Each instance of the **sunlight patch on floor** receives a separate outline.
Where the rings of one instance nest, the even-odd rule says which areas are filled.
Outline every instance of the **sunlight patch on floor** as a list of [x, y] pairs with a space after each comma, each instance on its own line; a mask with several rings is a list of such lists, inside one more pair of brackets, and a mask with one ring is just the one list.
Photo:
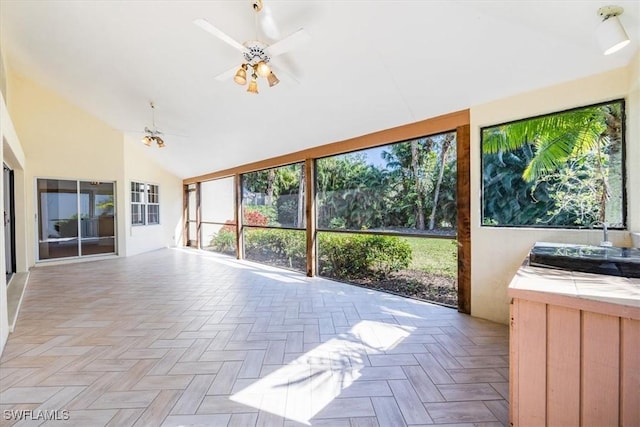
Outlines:
[[276, 280], [287, 283], [305, 283], [305, 281], [287, 274], [275, 273], [261, 272], [257, 272], [255, 273], [259, 275], [267, 278]]
[[411, 334], [415, 328], [371, 321], [361, 321], [348, 332], [326, 342], [301, 356], [284, 367], [259, 380], [229, 398], [232, 400], [300, 423], [310, 425], [310, 420], [337, 397], [361, 376], [360, 370], [365, 367], [364, 356], [381, 353], [390, 350]]

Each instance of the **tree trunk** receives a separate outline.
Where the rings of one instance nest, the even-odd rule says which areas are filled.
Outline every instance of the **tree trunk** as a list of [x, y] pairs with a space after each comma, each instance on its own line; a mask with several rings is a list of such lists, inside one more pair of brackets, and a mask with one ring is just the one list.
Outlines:
[[419, 164], [418, 141], [415, 140], [411, 142], [411, 165], [415, 188], [415, 191], [417, 195], [416, 204], [416, 216], [415, 220], [416, 228], [420, 230], [425, 230], [425, 221], [423, 205], [423, 199], [422, 201], [423, 194], [419, 170]]
[[447, 155], [453, 141], [453, 134], [448, 134], [445, 138], [442, 145], [440, 161], [440, 165], [439, 174], [435, 189], [434, 194], [433, 206], [429, 222], [429, 230], [433, 230], [435, 227], [435, 219], [441, 185], [442, 183]]
[[273, 206], [274, 187], [276, 175], [275, 169], [272, 168], [268, 170], [267, 175], [267, 182], [266, 197], [265, 204], [268, 206]]

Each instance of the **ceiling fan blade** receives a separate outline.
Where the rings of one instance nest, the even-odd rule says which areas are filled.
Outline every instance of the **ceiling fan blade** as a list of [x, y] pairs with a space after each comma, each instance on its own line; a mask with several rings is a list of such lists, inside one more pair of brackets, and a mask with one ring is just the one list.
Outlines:
[[273, 57], [280, 55], [289, 51], [309, 40], [310, 38], [309, 34], [302, 28], [291, 34], [283, 39], [271, 45], [267, 48], [268, 53]]
[[194, 24], [218, 38], [225, 42], [236, 49], [242, 52], [248, 51], [246, 47], [229, 36], [206, 20], [201, 18], [200, 18], [193, 21]]
[[217, 80], [220, 81], [224, 81], [229, 79], [232, 78], [240, 67], [237, 65], [228, 70], [221, 73], [214, 77], [216, 81]]
[[263, 32], [266, 37], [272, 40], [276, 40], [280, 39], [281, 35], [277, 25], [274, 19], [270, 8], [266, 4], [262, 9], [258, 15], [261, 28]]

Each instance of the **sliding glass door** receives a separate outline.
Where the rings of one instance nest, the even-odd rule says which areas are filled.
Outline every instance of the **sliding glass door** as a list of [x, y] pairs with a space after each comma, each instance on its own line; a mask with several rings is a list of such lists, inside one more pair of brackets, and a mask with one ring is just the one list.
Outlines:
[[116, 230], [115, 223], [115, 184], [108, 182], [92, 182], [71, 180], [37, 179], [38, 216], [38, 259], [43, 260], [115, 253]]

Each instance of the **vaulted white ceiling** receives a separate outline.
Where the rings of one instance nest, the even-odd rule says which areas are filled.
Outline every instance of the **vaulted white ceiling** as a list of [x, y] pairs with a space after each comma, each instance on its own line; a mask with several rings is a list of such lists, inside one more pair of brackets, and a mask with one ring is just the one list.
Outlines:
[[270, 89], [262, 78], [259, 95], [251, 95], [231, 80], [220, 82], [213, 77], [242, 62], [241, 53], [192, 24], [197, 17], [206, 19], [241, 43], [256, 38], [257, 27], [250, 0], [218, 1], [0, 1], [2, 49], [9, 68], [55, 91], [117, 129], [131, 134], [137, 144], [145, 126], [151, 126], [150, 100], [156, 104], [156, 126], [165, 134], [166, 148], [149, 147], [148, 154], [180, 177], [189, 177], [348, 138], [428, 118], [530, 90], [625, 66], [637, 51], [640, 34], [640, 1], [615, 1], [626, 9], [620, 19], [632, 39], [632, 45], [613, 55], [603, 57], [593, 36], [600, 19], [596, 12], [607, 1], [452, 1], [419, 0], [288, 1], [266, 0], [280, 34], [286, 35], [303, 26], [311, 37], [307, 43], [275, 60], [299, 81], [280, 73], [281, 84]]

